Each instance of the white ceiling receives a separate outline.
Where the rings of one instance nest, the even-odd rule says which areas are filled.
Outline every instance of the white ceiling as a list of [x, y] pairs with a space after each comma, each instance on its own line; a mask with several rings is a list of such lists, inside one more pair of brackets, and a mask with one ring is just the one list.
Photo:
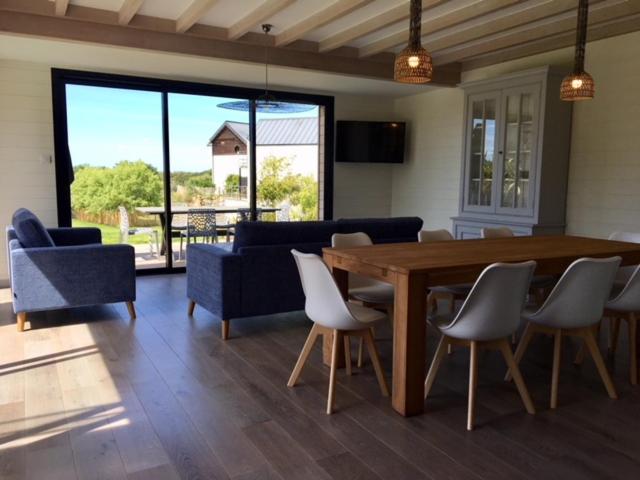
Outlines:
[[[250, 63], [148, 51], [135, 49], [66, 41], [0, 34], [0, 59], [5, 59], [41, 63], [61, 68], [72, 68], [115, 73], [136, 74], [176, 79], [262, 88], [264, 80], [264, 66]], [[379, 80], [299, 69], [271, 66], [269, 70], [270, 83], [274, 89], [286, 89], [301, 92], [300, 85], [305, 85], [304, 91], [332, 94], [349, 94], [397, 97], [419, 93], [438, 88], [430, 85], [407, 85], [391, 81]]]

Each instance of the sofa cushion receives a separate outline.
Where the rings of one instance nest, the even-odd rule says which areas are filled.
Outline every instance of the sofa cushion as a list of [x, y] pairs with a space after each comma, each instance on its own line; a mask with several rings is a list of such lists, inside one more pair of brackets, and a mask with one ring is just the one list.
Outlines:
[[237, 224], [234, 240], [233, 251], [237, 252], [240, 248], [252, 246], [256, 246], [290, 244], [300, 244], [320, 242], [330, 242], [331, 236], [338, 231], [336, 222], [332, 221], [311, 221], [289, 222], [249, 222], [245, 221]]
[[337, 221], [339, 233], [348, 233], [363, 232], [368, 234], [375, 244], [387, 239], [394, 239], [417, 240], [417, 235], [423, 225], [423, 221], [418, 217], [396, 217], [392, 218], [380, 218], [346, 219], [340, 219]]
[[13, 214], [12, 221], [12, 225], [18, 240], [24, 248], [49, 247], [55, 246], [54, 242], [44, 226], [35, 214], [25, 208], [20, 208]]

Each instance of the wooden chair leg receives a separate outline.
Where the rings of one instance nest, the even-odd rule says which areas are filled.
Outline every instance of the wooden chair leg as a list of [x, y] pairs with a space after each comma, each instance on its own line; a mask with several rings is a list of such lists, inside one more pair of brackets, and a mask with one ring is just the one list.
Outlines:
[[427, 375], [425, 380], [424, 391], [424, 396], [426, 399], [432, 387], [442, 360], [446, 352], [446, 348], [449, 344], [446, 336], [442, 335], [432, 361]]
[[350, 337], [346, 335], [344, 335], [344, 343], [345, 365], [345, 369], [348, 376], [352, 375], [351, 352]]
[[517, 388], [527, 412], [531, 414], [535, 414], [535, 408], [525, 383], [519, 370], [519, 368], [514, 359], [512, 351], [508, 340], [504, 339], [500, 344], [500, 348], [509, 369], [512, 375]]
[[319, 330], [316, 324], [314, 324], [310, 331], [289, 379], [287, 385], [289, 387], [293, 387], [296, 383], [309, 356], [316, 341], [319, 334]]
[[136, 312], [135, 307], [133, 302], [126, 302], [127, 307], [131, 320], [135, 320], [136, 318]]
[[191, 316], [193, 315], [196, 304], [195, 301], [191, 300], [189, 300], [188, 311], [188, 315]]
[[[527, 348], [534, 333], [533, 328], [531, 324], [527, 324], [524, 331], [516, 350], [514, 357], [514, 361], [518, 366]], [[511, 381], [511, 374], [508, 369], [505, 377], [505, 381]]]
[[27, 313], [25, 312], [21, 312], [17, 314], [17, 331], [19, 332], [23, 332], [25, 327], [25, 325], [27, 318]]
[[585, 343], [590, 352], [610, 398], [617, 399], [617, 395], [616, 391], [597, 344], [593, 331], [590, 329], [586, 329], [584, 335]]
[[552, 373], [550, 406], [551, 410], [557, 408], [558, 388], [561, 357], [562, 335], [562, 329], [556, 329], [554, 336], [554, 349]]
[[373, 337], [371, 330], [367, 329], [364, 333], [364, 340], [367, 345], [370, 358], [383, 396], [388, 397], [389, 395], [389, 389], [385, 379], [383, 371]]
[[230, 321], [228, 320], [222, 320], [221, 327], [221, 338], [224, 340], [228, 340], [229, 336], [230, 326]]
[[637, 319], [634, 313], [631, 313], [628, 320], [629, 344], [630, 366], [630, 383], [633, 385], [637, 385], [637, 365], [638, 361], [637, 356]]
[[363, 358], [364, 342], [364, 338], [360, 336], [359, 340], [358, 349], [357, 362], [357, 366], [358, 368], [362, 368], [363, 364]]
[[332, 414], [335, 394], [335, 387], [336, 373], [338, 361], [339, 349], [339, 345], [341, 334], [338, 330], [333, 330], [332, 349], [332, 358], [330, 370], [329, 388], [328, 392], [327, 407], [326, 414]]
[[471, 341], [470, 346], [470, 356], [469, 379], [468, 404], [467, 421], [467, 430], [473, 430], [475, 421], [475, 400], [476, 394], [478, 365], [477, 348], [478, 346], [476, 341]]
[[616, 353], [619, 334], [620, 324], [620, 319], [612, 317], [610, 321], [609, 338], [609, 353], [614, 354]]

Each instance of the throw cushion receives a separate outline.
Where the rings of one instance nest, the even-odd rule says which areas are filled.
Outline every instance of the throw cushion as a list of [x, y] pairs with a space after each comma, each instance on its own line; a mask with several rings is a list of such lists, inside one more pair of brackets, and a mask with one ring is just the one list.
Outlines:
[[17, 237], [23, 248], [50, 247], [55, 246], [54, 242], [46, 229], [37, 216], [27, 209], [21, 208], [14, 213], [12, 219], [12, 225]]

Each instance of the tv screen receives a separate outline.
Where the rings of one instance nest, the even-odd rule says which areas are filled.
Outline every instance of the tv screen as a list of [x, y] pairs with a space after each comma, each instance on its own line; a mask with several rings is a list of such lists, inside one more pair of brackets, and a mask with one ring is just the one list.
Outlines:
[[338, 121], [336, 131], [336, 162], [403, 163], [404, 157], [405, 122], [377, 122], [355, 121]]

